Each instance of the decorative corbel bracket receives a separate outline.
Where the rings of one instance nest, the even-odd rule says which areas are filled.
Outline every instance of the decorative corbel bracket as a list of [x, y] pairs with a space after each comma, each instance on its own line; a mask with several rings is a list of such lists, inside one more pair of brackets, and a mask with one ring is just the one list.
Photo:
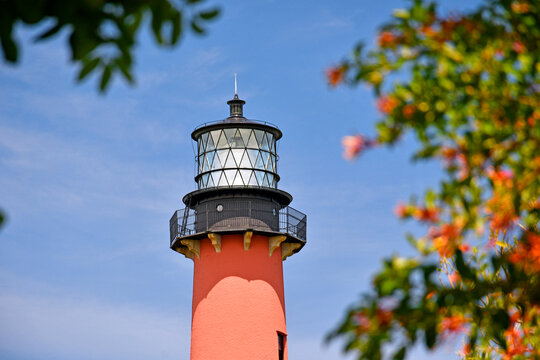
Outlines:
[[286, 236], [284, 235], [277, 235], [279, 236], [275, 236], [269, 237], [269, 256], [273, 256], [272, 255], [275, 249], [277, 249], [284, 240], [286, 240]]
[[216, 253], [220, 253], [221, 251], [221, 235], [219, 234], [214, 233], [210, 233], [209, 232], [208, 237], [210, 240], [215, 249]]
[[244, 250], [249, 250], [251, 244], [251, 240], [253, 235], [253, 232], [251, 231], [246, 231], [244, 234], [243, 242], [244, 246]]

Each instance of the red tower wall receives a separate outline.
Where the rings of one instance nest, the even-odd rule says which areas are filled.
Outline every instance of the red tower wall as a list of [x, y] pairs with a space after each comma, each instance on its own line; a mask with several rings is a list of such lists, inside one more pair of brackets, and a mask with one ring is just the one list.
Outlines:
[[[249, 249], [245, 251], [243, 235], [223, 235], [219, 253], [208, 238], [200, 241], [200, 258], [194, 257], [194, 283], [192, 317], [191, 350], [191, 360], [278, 360], [278, 332], [286, 335], [282, 258], [280, 245], [269, 256], [269, 238], [261, 235], [253, 235]], [[284, 358], [287, 359], [286, 340]]]

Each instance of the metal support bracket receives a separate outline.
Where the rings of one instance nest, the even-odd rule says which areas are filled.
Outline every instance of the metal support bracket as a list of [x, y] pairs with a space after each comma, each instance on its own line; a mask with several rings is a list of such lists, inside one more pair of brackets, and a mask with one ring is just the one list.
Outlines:
[[251, 243], [251, 241], [253, 233], [252, 231], [246, 231], [244, 234], [243, 242], [244, 246], [244, 250], [249, 250]]
[[272, 255], [275, 249], [277, 249], [284, 240], [286, 240], [287, 237], [284, 235], [277, 235], [279, 236], [275, 236], [269, 237], [269, 256], [273, 256]]

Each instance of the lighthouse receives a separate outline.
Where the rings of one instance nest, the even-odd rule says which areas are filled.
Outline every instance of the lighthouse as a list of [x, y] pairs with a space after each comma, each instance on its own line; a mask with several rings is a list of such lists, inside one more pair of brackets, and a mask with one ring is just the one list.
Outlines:
[[194, 261], [194, 270], [190, 360], [287, 360], [287, 339], [282, 262], [306, 245], [307, 216], [291, 207], [292, 195], [277, 188], [279, 183], [277, 144], [283, 133], [272, 123], [248, 119], [243, 115], [244, 100], [239, 99], [236, 84], [234, 99], [227, 101], [231, 112], [226, 119], [201, 125], [192, 132], [191, 137], [197, 144], [195, 181], [198, 188], [183, 197], [184, 209], [175, 211], [170, 221], [170, 248]]

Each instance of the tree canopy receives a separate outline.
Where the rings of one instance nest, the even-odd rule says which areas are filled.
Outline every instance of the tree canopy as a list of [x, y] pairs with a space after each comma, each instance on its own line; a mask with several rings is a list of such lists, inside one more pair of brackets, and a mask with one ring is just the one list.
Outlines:
[[329, 335], [329, 340], [338, 337], [345, 340], [345, 350], [356, 354], [359, 359], [404, 358], [413, 346], [421, 341], [429, 350], [452, 338], [463, 341], [463, 346], [459, 353], [462, 358], [525, 359], [540, 358], [540, 237], [538, 225], [540, 214], [540, 3], [529, 0], [488, 0], [473, 12], [440, 14], [435, 3], [416, 0], [406, 9], [395, 10], [392, 19], [381, 27], [376, 46], [368, 51], [361, 44], [355, 48], [352, 55], [327, 71], [330, 86], [367, 84], [373, 88], [381, 115], [372, 136], [358, 134], [344, 137], [345, 158], [355, 158], [368, 148], [396, 145], [407, 132], [416, 136], [418, 147], [412, 159], [440, 161], [444, 174], [438, 188], [426, 190], [420, 201], [413, 197], [408, 203], [399, 203], [395, 210], [397, 217], [414, 220], [426, 226], [425, 236], [406, 236], [418, 254], [413, 257], [394, 256], [385, 260], [381, 270], [375, 274], [371, 291], [349, 310], [338, 328]]
[[1, 0], [0, 5], [0, 40], [4, 58], [7, 62], [16, 63], [20, 58], [19, 51], [20, 43], [14, 36], [15, 30], [20, 24], [49, 26], [44, 31], [35, 37], [35, 41], [43, 41], [63, 31], [69, 32], [69, 46], [72, 61], [79, 65], [78, 80], [82, 80], [94, 72], [100, 73], [99, 90], [105, 91], [113, 75], [119, 72], [130, 83], [134, 83], [133, 67], [134, 53], [139, 29], [148, 23], [157, 44], [166, 47], [176, 46], [187, 28], [198, 34], [204, 34], [207, 23], [219, 14], [219, 8], [204, 6], [204, 0], [138, 0], [134, 1], [114, 0]]

